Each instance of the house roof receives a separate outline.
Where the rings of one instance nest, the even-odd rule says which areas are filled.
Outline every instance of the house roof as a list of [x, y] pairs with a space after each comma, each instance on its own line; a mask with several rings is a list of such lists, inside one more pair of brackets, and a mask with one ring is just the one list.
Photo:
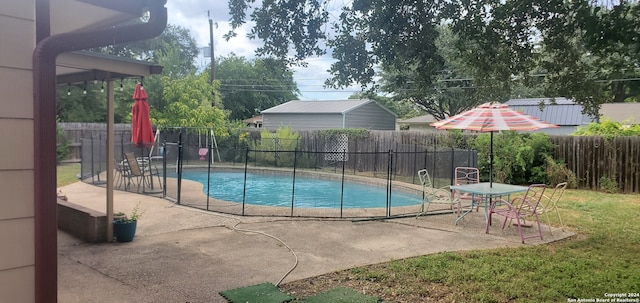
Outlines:
[[407, 119], [401, 120], [400, 119], [399, 123], [410, 124], [427, 124], [438, 121], [431, 115], [426, 114], [428, 115], [424, 115]]
[[263, 119], [262, 115], [258, 115], [244, 120], [243, 121], [247, 123], [253, 123], [262, 122], [263, 120]]
[[[546, 122], [562, 126], [585, 125], [595, 120], [582, 112], [583, 107], [570, 100], [558, 96], [555, 100], [555, 104], [553, 104], [551, 98], [539, 98], [517, 99], [511, 99], [505, 103], [513, 109], [538, 118]], [[544, 104], [544, 108], [540, 110], [540, 104]]]
[[624, 123], [640, 123], [640, 103], [607, 103], [601, 105], [600, 114], [604, 117], [610, 119], [615, 122]]
[[364, 99], [350, 99], [348, 100], [337, 100], [313, 101], [293, 100], [262, 111], [261, 113], [275, 113], [298, 114], [311, 113], [316, 114], [320, 113], [327, 114], [343, 114], [369, 103], [374, 103], [395, 116], [395, 114], [384, 107], [379, 105], [372, 100]]
[[[546, 105], [553, 105], [552, 98], [525, 98], [523, 99], [511, 99], [505, 103], [512, 107], [524, 105], [529, 106], [533, 106], [533, 105], [537, 106], [542, 103]], [[567, 99], [563, 97], [555, 97], [554, 100], [556, 105], [578, 105], [571, 100]]]

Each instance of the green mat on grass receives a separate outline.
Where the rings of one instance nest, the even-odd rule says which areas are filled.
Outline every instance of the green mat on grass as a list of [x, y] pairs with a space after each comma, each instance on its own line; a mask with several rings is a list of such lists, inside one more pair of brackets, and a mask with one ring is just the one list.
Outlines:
[[314, 296], [308, 298], [303, 301], [305, 303], [325, 303], [329, 302], [334, 303], [375, 303], [382, 302], [381, 298], [377, 297], [370, 296], [359, 293], [354, 290], [348, 288], [342, 287], [337, 287], [318, 294]]
[[274, 285], [270, 283], [261, 284], [238, 288], [219, 292], [219, 294], [229, 301], [231, 303], [278, 303], [289, 302], [295, 298], [283, 293]]

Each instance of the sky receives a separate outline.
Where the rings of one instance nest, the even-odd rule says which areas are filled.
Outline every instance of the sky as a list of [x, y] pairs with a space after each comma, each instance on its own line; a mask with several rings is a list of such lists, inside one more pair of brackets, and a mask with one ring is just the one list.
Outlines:
[[[168, 10], [168, 24], [178, 25], [189, 30], [200, 48], [208, 47], [210, 41], [209, 20], [209, 15], [214, 23], [213, 29], [214, 51], [214, 57], [226, 56], [232, 53], [250, 59], [255, 58], [255, 49], [262, 45], [260, 41], [246, 39], [246, 35], [252, 24], [246, 24], [241, 28], [236, 30], [237, 36], [227, 41], [223, 38], [224, 34], [230, 31], [228, 1], [224, 0], [168, 0], [166, 6]], [[300, 91], [299, 100], [329, 100], [346, 99], [352, 94], [359, 91], [359, 86], [350, 87], [344, 90], [324, 89], [323, 82], [331, 76], [327, 71], [334, 60], [328, 56], [311, 58], [306, 61], [309, 65], [305, 68], [301, 67], [294, 67], [294, 78]], [[210, 59], [201, 55], [197, 60], [196, 64], [200, 69], [209, 64]], [[343, 0], [334, 0], [329, 3], [337, 12]], [[330, 15], [337, 16], [338, 12]]]

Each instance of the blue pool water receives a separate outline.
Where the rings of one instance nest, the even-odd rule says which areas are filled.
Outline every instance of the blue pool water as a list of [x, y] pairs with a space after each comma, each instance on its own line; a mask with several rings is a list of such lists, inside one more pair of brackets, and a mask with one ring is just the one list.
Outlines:
[[[245, 201], [249, 204], [290, 207], [292, 202], [293, 180], [291, 175], [269, 175], [253, 173], [247, 173], [246, 197]], [[342, 184], [340, 181], [305, 177], [297, 175], [295, 182], [295, 194], [294, 207], [305, 208], [340, 208]], [[387, 203], [386, 198], [386, 188], [381, 186], [366, 185], [345, 181], [343, 198], [344, 208], [385, 208]], [[243, 199], [244, 181], [244, 172], [211, 172], [210, 193], [211, 197], [227, 201], [241, 203]], [[416, 205], [422, 202], [420, 197], [396, 190], [392, 192], [391, 206], [401, 206]], [[196, 181], [204, 185], [204, 193], [207, 193], [207, 172], [184, 171], [183, 175], [184, 179]]]

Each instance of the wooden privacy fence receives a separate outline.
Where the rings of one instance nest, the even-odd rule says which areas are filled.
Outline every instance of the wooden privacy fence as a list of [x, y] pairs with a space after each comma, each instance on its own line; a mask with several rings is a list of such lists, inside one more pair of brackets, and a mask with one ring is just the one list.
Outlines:
[[554, 154], [556, 160], [562, 159], [566, 163], [568, 168], [576, 174], [579, 188], [596, 189], [601, 189], [603, 178], [616, 181], [621, 191], [625, 193], [640, 193], [640, 137], [621, 137], [607, 138], [599, 136], [551, 136], [552, 142], [557, 145]]
[[[106, 123], [86, 123], [68, 122], [66, 123], [58, 123], [58, 127], [63, 130], [68, 141], [69, 150], [69, 154], [67, 162], [80, 162], [82, 156], [81, 139], [88, 139], [103, 140], [106, 142]], [[131, 124], [114, 124], [115, 136], [115, 142], [126, 141], [131, 141]]]

